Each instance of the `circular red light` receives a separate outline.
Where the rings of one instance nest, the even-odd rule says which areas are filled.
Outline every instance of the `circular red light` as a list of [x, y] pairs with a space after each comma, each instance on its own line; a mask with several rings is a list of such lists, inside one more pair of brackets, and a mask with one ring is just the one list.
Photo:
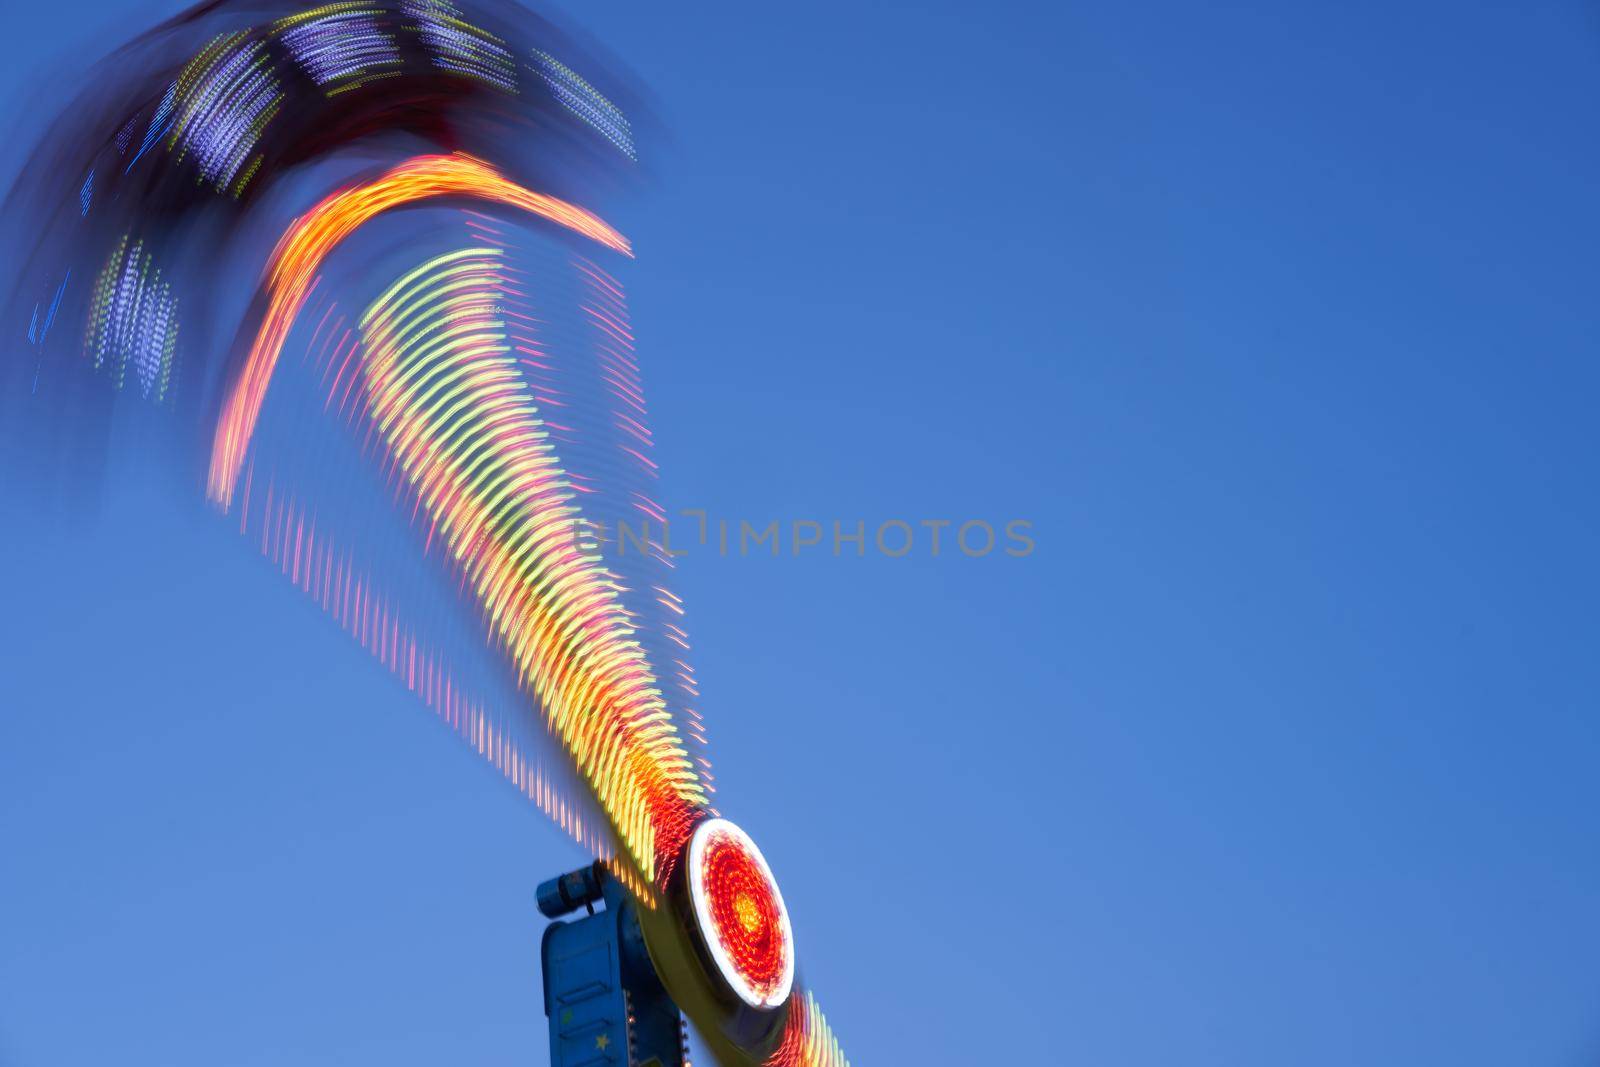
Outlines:
[[700, 931], [723, 977], [744, 1001], [756, 1007], [773, 1007], [785, 1001], [792, 986], [794, 967], [793, 937], [783, 900], [765, 860], [748, 835], [727, 820], [711, 819], [698, 826], [690, 842], [689, 867], [691, 894]]

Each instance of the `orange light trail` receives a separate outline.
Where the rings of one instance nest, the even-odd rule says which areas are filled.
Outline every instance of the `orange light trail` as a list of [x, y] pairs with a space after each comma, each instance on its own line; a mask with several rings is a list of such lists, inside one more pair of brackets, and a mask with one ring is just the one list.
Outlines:
[[439, 196], [466, 196], [520, 208], [590, 238], [623, 254], [632, 255], [628, 240], [595, 215], [560, 199], [537, 193], [507, 179], [482, 160], [459, 154], [416, 156], [373, 180], [330, 195], [293, 223], [273, 253], [267, 270], [268, 306], [238, 378], [225, 399], [215, 433], [208, 477], [208, 495], [226, 509], [231, 503], [264, 397], [286, 338], [311, 289], [321, 263], [346, 238], [367, 221], [388, 210]]

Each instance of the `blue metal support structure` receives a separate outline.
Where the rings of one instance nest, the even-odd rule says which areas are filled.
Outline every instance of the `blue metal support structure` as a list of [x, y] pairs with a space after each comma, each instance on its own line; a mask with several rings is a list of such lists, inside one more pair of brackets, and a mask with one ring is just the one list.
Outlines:
[[[631, 899], [599, 862], [541, 884], [536, 892], [540, 911], [553, 920], [544, 933], [541, 949], [545, 1008], [549, 1021], [551, 1067], [686, 1067], [682, 1014], [663, 988], [646, 949]], [[589, 914], [573, 920], [559, 921], [582, 908]]]

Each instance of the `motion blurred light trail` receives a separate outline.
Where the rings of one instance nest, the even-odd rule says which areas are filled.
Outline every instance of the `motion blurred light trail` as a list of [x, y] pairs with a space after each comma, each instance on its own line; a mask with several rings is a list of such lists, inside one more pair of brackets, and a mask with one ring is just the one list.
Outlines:
[[606, 863], [636, 901], [650, 955], [670, 992], [722, 1064], [833, 1067], [846, 1062], [795, 968], [795, 941], [777, 884], [754, 843], [710, 806], [715, 792], [680, 597], [671, 591], [671, 558], [661, 543], [616, 560], [600, 555], [593, 518], [636, 514], [663, 523], [647, 405], [620, 270], [633, 253], [626, 239], [586, 206], [637, 179], [637, 131], [616, 98], [626, 86], [542, 20], [511, 3], [487, 0], [468, 9], [440, 0], [355, 0], [310, 7], [279, 1], [213, 0], [159, 26], [100, 65], [46, 133], [5, 204], [6, 321], [17, 342], [0, 365], [0, 460], [46, 491], [85, 490], [139, 462], [171, 465], [191, 498], [209, 500], [263, 556], [524, 794]]
[[559, 736], [577, 761], [646, 881], [664, 881], [707, 799], [620, 598], [615, 578], [606, 573], [598, 554], [580, 544], [581, 518], [574, 494], [512, 353], [499, 307], [506, 298], [499, 250], [482, 247], [436, 257], [396, 281], [360, 320], [368, 354], [363, 363], [374, 419], [464, 574], [478, 592], [488, 619]]
[[267, 270], [269, 303], [261, 328], [247, 356], [241, 376], [224, 403], [211, 462], [209, 493], [225, 507], [231, 500], [242, 462], [270, 378], [288, 331], [303, 306], [318, 269], [327, 255], [357, 228], [384, 212], [429, 198], [453, 195], [475, 197], [519, 208], [558, 223], [627, 255], [632, 253], [625, 238], [584, 209], [523, 188], [469, 155], [416, 157], [401, 164], [378, 179], [334, 193], [293, 224], [275, 250]]

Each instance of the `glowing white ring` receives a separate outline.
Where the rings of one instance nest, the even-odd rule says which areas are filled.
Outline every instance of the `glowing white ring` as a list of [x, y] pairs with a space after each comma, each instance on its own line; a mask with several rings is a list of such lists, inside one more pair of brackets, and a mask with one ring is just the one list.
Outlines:
[[[788, 913], [779, 888], [762, 853], [747, 833], [729, 820], [712, 817], [700, 823], [691, 837], [688, 853], [688, 875], [695, 916], [701, 936], [725, 981], [746, 1004], [756, 1008], [774, 1008], [787, 1000], [792, 989], [795, 967], [794, 939]], [[765, 878], [777, 909], [783, 956], [783, 973], [776, 989], [764, 996], [741, 975], [721, 943], [706, 894], [702, 864], [705, 850], [711, 836], [722, 834], [733, 837], [741, 849], [753, 859]]]

